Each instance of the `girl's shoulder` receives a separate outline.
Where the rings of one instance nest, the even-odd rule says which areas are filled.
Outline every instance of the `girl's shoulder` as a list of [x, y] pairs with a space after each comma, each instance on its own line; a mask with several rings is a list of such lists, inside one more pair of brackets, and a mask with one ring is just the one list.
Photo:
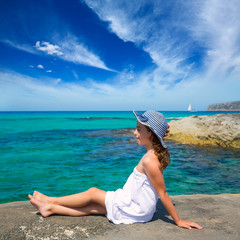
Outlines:
[[155, 173], [159, 174], [159, 170], [160, 170], [162, 174], [163, 172], [161, 168], [161, 165], [157, 157], [154, 153], [149, 153], [151, 154], [145, 154], [142, 160], [142, 164], [144, 173], [147, 175], [151, 174], [152, 175], [157, 174]]
[[142, 157], [142, 161], [143, 165], [154, 164], [154, 165], [159, 163], [157, 156], [152, 152], [148, 152]]

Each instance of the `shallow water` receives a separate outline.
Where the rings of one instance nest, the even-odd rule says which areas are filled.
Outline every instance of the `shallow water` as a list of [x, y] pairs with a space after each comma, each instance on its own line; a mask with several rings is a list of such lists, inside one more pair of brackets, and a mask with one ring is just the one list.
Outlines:
[[[0, 203], [22, 200], [27, 200], [27, 194], [34, 190], [38, 190], [46, 194], [60, 196], [83, 191], [93, 186], [106, 190], [114, 190], [122, 186], [144, 153], [144, 148], [137, 145], [134, 137], [131, 133], [136, 123], [134, 115], [130, 112], [52, 112], [18, 113], [0, 113], [0, 161], [1, 165], [0, 174]], [[173, 142], [168, 142], [172, 163], [166, 170], [164, 174], [167, 190], [170, 195], [195, 194], [202, 193], [207, 194], [230, 193], [240, 193], [240, 179], [239, 175], [240, 163], [240, 151], [217, 148], [206, 148], [177, 144]], [[181, 118], [190, 114], [186, 112], [163, 112], [168, 120]], [[200, 112], [199, 115], [216, 113]]]

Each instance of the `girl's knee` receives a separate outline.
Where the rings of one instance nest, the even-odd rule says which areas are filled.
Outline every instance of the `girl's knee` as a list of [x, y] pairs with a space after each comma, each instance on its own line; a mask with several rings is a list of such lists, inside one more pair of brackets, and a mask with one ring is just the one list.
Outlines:
[[88, 189], [88, 192], [93, 195], [97, 193], [97, 192], [100, 190], [95, 187], [91, 187], [93, 188]]
[[105, 197], [106, 193], [103, 191], [97, 188], [93, 187], [89, 189], [88, 192], [90, 198], [92, 202], [95, 202], [101, 205], [104, 205], [105, 203]]

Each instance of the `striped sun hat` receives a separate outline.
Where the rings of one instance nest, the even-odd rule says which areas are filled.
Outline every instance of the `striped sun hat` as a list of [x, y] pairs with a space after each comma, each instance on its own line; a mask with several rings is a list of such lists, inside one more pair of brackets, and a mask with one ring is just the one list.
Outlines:
[[167, 148], [166, 144], [164, 143], [163, 138], [168, 128], [168, 124], [164, 116], [160, 113], [153, 110], [148, 110], [150, 111], [147, 111], [142, 114], [140, 114], [135, 111], [133, 111], [133, 112], [137, 119], [140, 123], [149, 127], [156, 135], [164, 148]]

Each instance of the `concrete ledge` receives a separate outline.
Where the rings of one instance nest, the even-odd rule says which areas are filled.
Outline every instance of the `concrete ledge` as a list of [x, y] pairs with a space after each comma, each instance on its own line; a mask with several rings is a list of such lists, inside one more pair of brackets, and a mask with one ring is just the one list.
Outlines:
[[201, 230], [194, 229], [190, 230], [179, 228], [175, 225], [159, 200], [156, 213], [151, 222], [142, 224], [124, 225], [115, 225], [109, 222], [106, 217], [102, 216], [71, 217], [54, 215], [48, 218], [42, 218], [30, 204], [29, 202], [15, 202], [0, 205], [0, 239], [28, 239], [26, 240], [35, 239], [91, 239], [96, 240], [109, 239], [113, 240], [126, 239], [150, 240], [155, 239], [178, 239], [192, 239], [196, 240], [201, 239], [223, 239], [240, 240], [240, 194], [223, 194], [219, 195], [194, 195], [172, 196], [171, 198], [181, 218], [187, 220], [195, 221], [204, 228]]

